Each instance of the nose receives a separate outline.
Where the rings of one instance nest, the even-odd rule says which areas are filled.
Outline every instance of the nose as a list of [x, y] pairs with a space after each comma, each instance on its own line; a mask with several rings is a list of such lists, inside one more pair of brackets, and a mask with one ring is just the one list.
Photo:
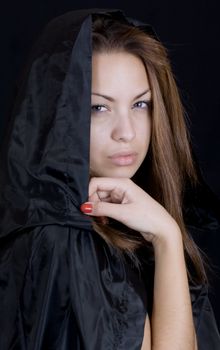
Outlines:
[[117, 115], [115, 123], [112, 130], [112, 139], [116, 140], [114, 141], [125, 142], [131, 142], [135, 137], [136, 136], [134, 123], [129, 113], [125, 113], [122, 115]]

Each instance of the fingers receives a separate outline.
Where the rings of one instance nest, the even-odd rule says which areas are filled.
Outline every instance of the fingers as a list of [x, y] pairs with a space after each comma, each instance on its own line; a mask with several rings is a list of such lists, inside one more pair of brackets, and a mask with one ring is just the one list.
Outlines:
[[92, 194], [92, 195], [88, 197], [90, 198], [88, 198], [89, 202], [106, 201], [110, 201], [110, 196], [109, 192], [105, 191], [97, 191], [93, 193]]
[[102, 193], [103, 192], [110, 192], [116, 189], [117, 188], [126, 191], [129, 186], [130, 179], [120, 178], [109, 178], [105, 177], [101, 178], [102, 177], [96, 178], [95, 177], [91, 179], [89, 185], [89, 197], [95, 193], [96, 192]]
[[91, 178], [89, 186], [89, 195], [88, 202], [82, 204], [80, 208], [82, 212], [88, 215], [99, 217], [109, 217], [124, 223], [126, 222], [126, 215], [128, 219], [129, 207], [126, 205], [133, 201], [128, 196], [132, 197], [132, 190], [129, 196], [128, 194], [130, 188], [131, 189], [133, 183], [130, 179], [120, 178], [98, 178]]
[[103, 195], [104, 191], [102, 191], [102, 195], [100, 195], [99, 191], [92, 194], [89, 198], [89, 202], [101, 202], [116, 203], [120, 204], [126, 203], [125, 198], [125, 192], [117, 188], [113, 190], [108, 192], [106, 191]]
[[[89, 214], [93, 215], [93, 203], [86, 202], [82, 204], [80, 208], [82, 212], [89, 215]], [[99, 222], [105, 225], [106, 224], [108, 223], [108, 218], [105, 216], [98, 216]]]
[[124, 209], [122, 205], [113, 203], [100, 202], [96, 202], [90, 203], [92, 202], [87, 202], [82, 204], [80, 208], [82, 212], [83, 212], [88, 215], [101, 217], [106, 216], [122, 222], [126, 222], [126, 218], [124, 214], [127, 212], [122, 209]]
[[121, 203], [121, 204], [130, 202], [129, 201], [129, 188], [131, 188], [132, 184], [133, 183], [129, 180], [131, 179], [119, 178], [94, 178], [90, 180], [89, 189], [89, 201], [92, 202], [102, 201], [103, 202]]

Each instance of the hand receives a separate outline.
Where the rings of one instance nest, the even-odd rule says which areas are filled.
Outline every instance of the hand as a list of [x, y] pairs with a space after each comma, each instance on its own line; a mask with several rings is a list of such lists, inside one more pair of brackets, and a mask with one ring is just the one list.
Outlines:
[[90, 180], [89, 189], [89, 202], [84, 203], [81, 207], [81, 210], [86, 214], [99, 217], [110, 217], [124, 224], [130, 228], [140, 232], [147, 241], [151, 241], [155, 245], [158, 241], [172, 239], [173, 232], [181, 232], [177, 230], [178, 226], [176, 222], [171, 215], [167, 212], [165, 208], [139, 187], [131, 180], [127, 178], [119, 178], [95, 177]]

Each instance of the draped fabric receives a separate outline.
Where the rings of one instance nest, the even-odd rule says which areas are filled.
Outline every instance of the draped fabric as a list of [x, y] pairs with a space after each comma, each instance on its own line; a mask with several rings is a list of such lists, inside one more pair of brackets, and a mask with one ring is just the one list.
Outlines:
[[[116, 249], [108, 245], [92, 228], [91, 220], [80, 212], [80, 205], [87, 200], [89, 177], [90, 102], [91, 94], [91, 27], [93, 14], [104, 13], [120, 21], [126, 21], [157, 37], [150, 25], [126, 17], [121, 10], [97, 9], [88, 9], [69, 12], [55, 19], [48, 24], [34, 46], [28, 60], [1, 151], [0, 194], [0, 350], [63, 350], [140, 349], [142, 344], [145, 319], [152, 307], [153, 264], [144, 261], [147, 253], [143, 250], [143, 265], [141, 271], [128, 259], [123, 259]], [[200, 345], [199, 349], [220, 349], [220, 341], [209, 299], [206, 286], [198, 286], [196, 290], [191, 290], [194, 317]]]

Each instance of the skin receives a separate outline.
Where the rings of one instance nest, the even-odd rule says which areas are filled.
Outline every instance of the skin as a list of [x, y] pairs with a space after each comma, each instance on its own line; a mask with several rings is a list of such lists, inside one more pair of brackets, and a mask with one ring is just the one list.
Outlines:
[[[136, 172], [146, 156], [149, 146], [151, 134], [151, 115], [147, 104], [138, 102], [150, 100], [150, 91], [140, 98], [134, 98], [139, 94], [150, 89], [146, 71], [140, 59], [130, 54], [119, 52], [94, 54], [92, 69], [92, 92], [110, 96], [114, 101], [92, 94], [91, 134], [90, 143], [90, 158], [91, 178], [89, 186], [89, 203], [93, 206], [89, 215], [105, 217], [111, 217], [140, 232], [146, 240], [152, 242], [155, 253], [155, 276], [153, 310], [152, 319], [146, 318], [142, 350], [193, 350], [197, 349], [192, 314], [191, 303], [185, 263], [182, 236], [179, 226], [167, 210], [133, 182], [131, 178]], [[111, 157], [122, 149], [136, 154], [130, 163], [126, 164], [127, 158], [119, 157], [119, 164], [114, 162]]]
[[[92, 106], [91, 129], [90, 158], [90, 171], [94, 176], [131, 178], [137, 170], [143, 161], [147, 153], [150, 141], [151, 127], [151, 118], [148, 104], [151, 99], [151, 93], [148, 79], [145, 68], [140, 59], [132, 55], [122, 53], [94, 55], [92, 65]], [[116, 153], [121, 151], [136, 152], [137, 156], [134, 163], [128, 166], [120, 166], [113, 164], [110, 157]], [[111, 97], [115, 101], [110, 101], [104, 97], [96, 95], [97, 93]], [[111, 60], [118, 63], [112, 65]], [[139, 95], [143, 96], [136, 98]]]

